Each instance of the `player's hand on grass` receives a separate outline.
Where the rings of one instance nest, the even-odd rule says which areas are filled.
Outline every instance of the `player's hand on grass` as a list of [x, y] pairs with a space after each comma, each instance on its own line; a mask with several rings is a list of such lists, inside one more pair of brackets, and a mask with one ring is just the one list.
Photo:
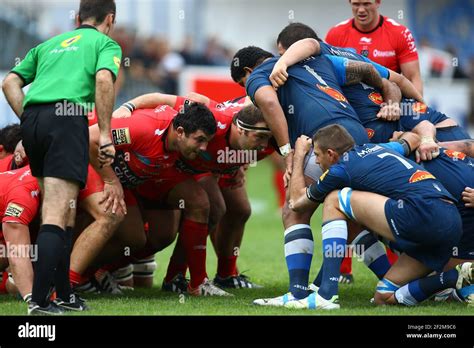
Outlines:
[[277, 89], [285, 84], [288, 78], [287, 67], [288, 69], [288, 67], [285, 62], [279, 60], [275, 65], [269, 78], [272, 85], [275, 89]]
[[470, 208], [474, 208], [474, 188], [466, 187], [464, 191], [462, 193], [462, 198], [465, 203], [465, 206]]
[[416, 160], [419, 164], [420, 161], [427, 161], [431, 160], [435, 158], [440, 154], [439, 150], [440, 148], [438, 144], [430, 137], [422, 137], [421, 145], [418, 148], [416, 152]]
[[131, 117], [132, 112], [130, 110], [123, 106], [120, 106], [118, 109], [113, 112], [112, 117], [115, 118], [126, 118]]
[[101, 168], [103, 167], [112, 165], [113, 162], [115, 158], [115, 152], [116, 154], [115, 148], [111, 139], [109, 135], [103, 136], [105, 135], [100, 135], [99, 144], [99, 149], [98, 158]]
[[124, 194], [122, 186], [120, 182], [116, 180], [109, 181], [111, 182], [106, 181], [104, 184], [103, 196], [99, 204], [103, 204], [104, 212], [108, 212], [110, 208], [112, 213], [112, 214], [116, 214], [119, 209], [123, 212], [124, 215], [127, 214], [126, 205], [124, 199]]
[[391, 103], [387, 104], [382, 107], [377, 115], [377, 118], [387, 121], [397, 121], [399, 120], [401, 115], [401, 111], [400, 107], [398, 103]]

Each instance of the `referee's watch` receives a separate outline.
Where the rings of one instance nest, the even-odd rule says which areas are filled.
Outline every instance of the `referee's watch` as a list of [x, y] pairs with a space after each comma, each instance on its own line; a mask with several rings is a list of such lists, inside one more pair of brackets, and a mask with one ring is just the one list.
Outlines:
[[279, 147], [280, 154], [285, 158], [291, 153], [292, 149], [291, 150], [291, 145], [288, 143], [284, 145]]

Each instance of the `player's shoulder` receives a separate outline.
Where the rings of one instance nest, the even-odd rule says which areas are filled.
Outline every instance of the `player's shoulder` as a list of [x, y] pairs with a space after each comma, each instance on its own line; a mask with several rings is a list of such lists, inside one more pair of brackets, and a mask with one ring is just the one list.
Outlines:
[[331, 28], [330, 29], [329, 31], [339, 31], [343, 30], [347, 27], [352, 25], [352, 18], [348, 18], [350, 19], [347, 19], [338, 23]]
[[391, 32], [398, 34], [404, 32], [402, 31], [407, 30], [407, 28], [403, 25], [395, 20], [386, 16], [383, 16], [384, 21], [383, 22], [383, 26], [388, 30]]

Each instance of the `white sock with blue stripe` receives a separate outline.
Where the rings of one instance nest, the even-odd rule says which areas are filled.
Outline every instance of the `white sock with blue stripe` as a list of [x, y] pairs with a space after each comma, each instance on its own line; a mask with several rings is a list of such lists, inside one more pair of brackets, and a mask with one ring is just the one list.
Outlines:
[[323, 274], [321, 280], [321, 285], [318, 292], [320, 296], [328, 300], [332, 300], [332, 297], [338, 294], [338, 284], [340, 273], [340, 267], [343, 259], [346, 255], [346, 249], [348, 231], [347, 230], [347, 222], [344, 220], [333, 220], [323, 224], [322, 229], [323, 262]]
[[355, 246], [354, 251], [356, 255], [363, 258], [363, 261], [366, 266], [373, 271], [374, 274], [380, 279], [382, 279], [391, 267], [390, 263], [388, 259], [385, 247], [378, 240], [373, 234], [366, 230], [364, 230], [356, 237], [352, 243]]
[[290, 227], [285, 231], [285, 255], [287, 266], [289, 272], [290, 286], [289, 290], [295, 298], [300, 299], [307, 297], [309, 292], [308, 286], [309, 276], [314, 246], [312, 231], [309, 225], [303, 224], [298, 224]]

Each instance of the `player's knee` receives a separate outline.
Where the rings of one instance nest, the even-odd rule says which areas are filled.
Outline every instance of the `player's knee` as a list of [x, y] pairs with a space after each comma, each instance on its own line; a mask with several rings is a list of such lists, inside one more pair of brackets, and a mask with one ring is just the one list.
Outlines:
[[184, 199], [183, 197], [182, 205], [182, 209], [184, 209], [184, 214], [188, 217], [205, 218], [206, 220], [209, 218], [210, 210], [210, 203], [206, 193], [203, 189], [198, 188], [188, 193]]
[[209, 214], [209, 225], [214, 226], [216, 226], [226, 213], [227, 212], [227, 208], [225, 204], [220, 203], [216, 203], [211, 206]]
[[152, 240], [149, 240], [148, 242], [152, 249], [155, 253], [160, 251], [164, 249], [169, 246], [175, 241], [177, 233], [175, 231], [174, 233], [170, 233], [165, 235], [160, 235]]
[[236, 206], [229, 210], [227, 215], [234, 221], [245, 222], [243, 223], [247, 222], [250, 217], [252, 212], [250, 204], [240, 204]]

